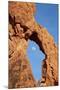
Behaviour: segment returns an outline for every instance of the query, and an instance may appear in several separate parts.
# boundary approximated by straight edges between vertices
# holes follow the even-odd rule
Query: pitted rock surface
[[[36,22],[34,18],[34,14],[36,10],[35,4],[34,3],[22,2],[9,1],[9,29],[8,27],[9,31],[8,30],[9,34],[9,88],[13,88],[26,87],[32,87],[43,86],[47,86],[58,85],[58,47],[55,45],[53,37],[49,34],[47,30]],[[41,50],[45,55],[45,59],[43,60],[42,69],[42,79],[37,82],[34,78],[32,72],[31,66],[28,59],[26,54],[26,50],[28,45],[28,41],[29,39],[35,41],[39,46]]]

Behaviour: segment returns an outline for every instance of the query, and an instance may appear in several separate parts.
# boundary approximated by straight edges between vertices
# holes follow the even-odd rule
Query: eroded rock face
[[[49,34],[45,28],[40,25],[37,24],[34,18],[35,8],[35,4],[30,3],[20,2],[10,1],[9,4],[9,88],[15,88],[24,87],[28,87],[45,86],[54,85],[58,85],[58,66],[57,68],[58,62],[58,55],[57,46],[55,45],[53,37]],[[31,66],[28,59],[26,54],[26,50],[28,45],[28,41],[29,39],[35,41],[39,46],[41,50],[45,55],[45,59],[43,60],[42,71],[42,79],[37,82],[36,81],[33,76],[31,68]]]

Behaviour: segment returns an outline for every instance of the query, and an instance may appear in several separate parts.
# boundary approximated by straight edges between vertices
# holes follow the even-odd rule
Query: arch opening
[[[42,61],[45,60],[45,55],[44,50],[40,41],[37,36],[37,34],[38,33],[34,32],[33,33],[30,37],[28,41],[27,54],[29,60],[31,65],[33,75],[36,81],[37,80],[41,80],[42,76]]]

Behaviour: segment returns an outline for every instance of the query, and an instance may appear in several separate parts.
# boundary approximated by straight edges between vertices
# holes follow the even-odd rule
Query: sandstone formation
[[[28,87],[46,86],[58,85],[58,53],[57,46],[55,45],[53,37],[50,35],[46,29],[37,23],[36,22],[34,18],[34,14],[36,10],[35,4],[32,3],[22,2],[9,1],[9,27],[8,25],[9,32],[8,30],[9,34],[9,88],[13,88]],[[29,39],[34,41],[39,45],[40,49],[45,55],[45,59],[43,60],[42,69],[42,79],[37,82],[36,81],[33,76],[31,66],[28,59],[26,54],[26,50],[28,46],[28,41]]]

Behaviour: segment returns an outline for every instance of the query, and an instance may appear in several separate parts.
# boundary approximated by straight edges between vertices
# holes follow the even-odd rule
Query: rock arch
[[[9,1],[9,13],[10,17],[9,24],[9,88],[13,88],[26,87],[31,87],[42,86],[57,85],[58,83],[58,55],[57,46],[55,45],[53,37],[51,36],[45,28],[37,24],[35,20],[33,15],[35,11],[35,4],[29,3],[15,2]],[[28,58],[26,56],[26,51],[28,43],[28,39],[30,39],[34,41],[39,45],[41,50],[45,55],[45,60],[43,61],[42,70],[42,80],[37,82],[36,81],[33,76],[32,73],[31,67],[28,61]],[[12,18],[12,23],[11,21]],[[24,3],[24,7],[23,5]],[[14,19],[15,17],[15,21]],[[19,8],[21,9],[18,9]]]

